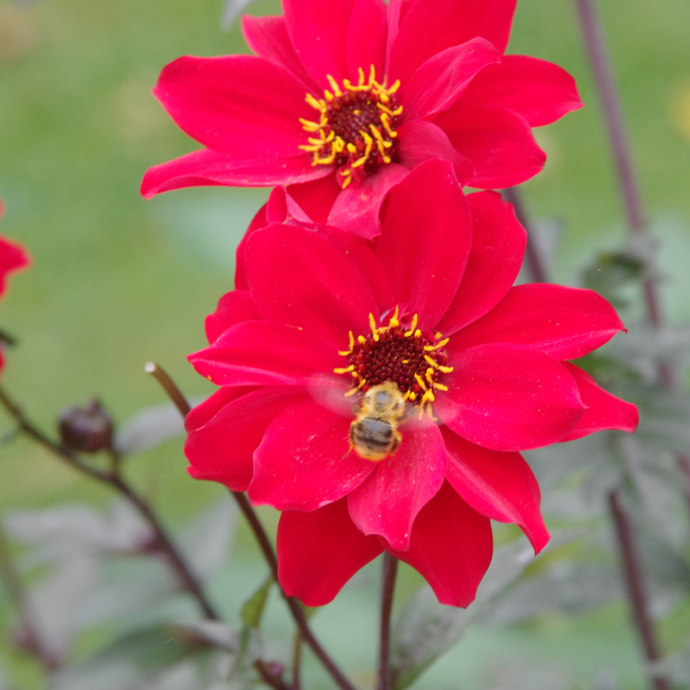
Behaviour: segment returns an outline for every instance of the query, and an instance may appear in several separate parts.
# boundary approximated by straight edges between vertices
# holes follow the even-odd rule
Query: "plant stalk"
[[[531,275],[535,282],[549,282],[548,273],[545,263],[540,254],[539,249],[536,245],[536,238],[531,226],[530,220],[526,213],[525,206],[522,195],[518,187],[511,187],[503,190],[504,198],[513,205],[517,219],[520,223],[527,231],[528,238],[525,250],[525,259]]]
[[[11,400],[4,390],[0,389],[0,403],[16,421],[22,431],[74,469],[111,487],[128,499],[150,526],[155,538],[155,546],[165,557],[183,587],[197,602],[206,617],[215,620],[219,618],[206,596],[200,584],[169,536],[150,506],[117,471],[107,472],[91,467],[80,460],[78,456],[67,447],[51,439],[26,418],[18,405]]]
[[[356,690],[323,648],[313,634],[306,619],[301,603],[292,597],[288,597],[280,586],[278,578],[278,564],[276,555],[266,532],[245,494],[240,492],[232,492],[241,510],[245,516],[256,538],[261,550],[287,604],[291,614],[300,632],[302,638],[309,646],[317,657],[328,671],[341,690]]]
[[[648,606],[648,598],[644,583],[641,563],[634,540],[630,519],[621,502],[617,490],[612,490],[608,497],[610,509],[620,549],[621,561],[634,620],[641,640],[647,662],[651,664],[660,660],[661,656]],[[653,690],[670,690],[670,685],[667,679],[659,675],[651,675]]]
[[[399,560],[386,551],[384,553],[382,577],[381,613],[378,682],[378,690],[392,690],[392,679],[390,665],[390,641],[391,633],[390,626],[395,585]]]

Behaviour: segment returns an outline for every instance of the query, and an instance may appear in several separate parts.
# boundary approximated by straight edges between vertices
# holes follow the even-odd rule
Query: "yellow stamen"
[[[332,75],[328,74],[327,79],[333,90],[334,94],[338,97],[342,96],[342,92],[339,87]]]
[[[432,351],[445,347],[449,341],[449,338],[446,338],[439,342],[434,345],[430,345],[424,346],[424,350],[427,351]]]
[[[354,336],[352,331],[349,331],[349,346],[348,350],[344,351],[338,351],[338,354],[342,356],[346,356],[350,355],[353,351],[355,342],[354,340]]]
[[[353,372],[355,368],[354,365],[350,365],[349,367],[345,368],[336,368],[334,369],[334,373],[339,374],[345,374],[351,372]]]
[[[425,393],[429,390],[428,389],[426,385],[420,375],[415,373],[414,375],[415,379]]]
[[[309,93],[307,93],[305,99],[308,104],[317,110],[321,111],[322,109],[320,102],[314,97]]]
[[[446,385],[435,382],[434,386],[435,386],[436,389],[443,391],[448,391],[448,387]]]
[[[394,328],[399,326],[400,325],[399,320],[399,305],[396,305],[394,313],[389,322],[389,328]]]

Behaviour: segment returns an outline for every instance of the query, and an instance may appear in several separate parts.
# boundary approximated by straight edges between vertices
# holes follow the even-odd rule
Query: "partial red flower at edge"
[[[15,244],[6,238],[0,236],[0,298],[2,298],[7,288],[7,279],[10,273],[26,268],[29,264],[29,257],[21,246]],[[4,360],[2,350],[2,344],[0,341],[0,372],[2,371]],[[0,220],[4,212],[4,206],[0,199]]]
[[[148,170],[141,187],[145,197],[178,188],[202,185],[258,186],[295,185],[305,188],[301,193],[324,196],[330,224],[371,239],[379,232],[378,208],[389,189],[423,161],[437,159],[453,162],[459,181],[475,188],[502,188],[522,183],[542,170],[546,157],[533,138],[531,128],[549,124],[582,105],[572,76],[554,64],[528,56],[504,55],[517,0],[389,0],[347,0],[333,4],[312,0],[283,0],[284,16],[243,17],[244,38],[257,56],[237,55],[211,58],[183,57],[165,67],[153,92],[179,126],[205,148]]]
[[[382,233],[373,244],[330,226],[271,223],[250,233],[243,244],[243,288],[224,295],[207,324],[210,346],[189,358],[196,370],[222,388],[188,415],[186,451],[192,477],[221,482],[237,492],[246,490],[253,504],[269,504],[282,511],[278,532],[279,579],[286,592],[313,606],[328,603],[359,568],[386,550],[413,566],[428,580],[442,603],[465,606],[471,602],[492,555],[490,519],[519,524],[538,552],[550,539],[540,513],[540,487],[520,451],[568,440],[604,429],[635,430],[637,409],[605,391],[569,361],[600,347],[624,327],[609,302],[592,291],[545,284],[512,286],[522,262],[526,236],[511,207],[495,191],[463,195],[451,164],[432,160],[420,166],[392,190],[382,213]],[[362,458],[350,447],[349,434],[363,390],[394,380],[412,414],[398,426],[403,439],[396,451],[378,463]]]

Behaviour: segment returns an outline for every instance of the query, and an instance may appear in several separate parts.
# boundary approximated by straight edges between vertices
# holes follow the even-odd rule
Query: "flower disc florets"
[[[394,159],[397,135],[396,126],[402,111],[402,106],[397,106],[394,95],[400,86],[399,80],[389,87],[376,81],[375,69],[372,64],[367,83],[364,72],[360,67],[358,84],[354,85],[348,79],[344,79],[342,88],[331,75],[327,77],[333,91],[325,90],[323,99],[317,99],[308,93],[305,100],[320,113],[318,121],[300,119],[304,130],[315,135],[308,138],[309,144],[299,147],[313,154],[313,165],[335,165],[339,168],[340,182],[343,188],[347,187],[354,177],[362,177],[372,173],[381,165],[391,163]]]
[[[359,390],[365,392],[374,386],[387,382],[396,383],[405,400],[417,404],[421,411],[426,405],[426,411],[432,417],[431,404],[435,401],[435,390],[447,391],[447,387],[438,380],[441,376],[452,371],[452,367],[446,366],[448,356],[444,348],[448,341],[442,334],[417,328],[418,316],[414,314],[408,328],[401,324],[399,318],[399,310],[397,307],[387,326],[377,327],[374,317],[370,315],[371,333],[367,336],[360,335],[355,339],[353,333],[349,334],[350,340],[349,349],[338,353],[348,358],[349,366],[336,369],[335,373],[352,375],[355,386],[348,394],[353,394]]]

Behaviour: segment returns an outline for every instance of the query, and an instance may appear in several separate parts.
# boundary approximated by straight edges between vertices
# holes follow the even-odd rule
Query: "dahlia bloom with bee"
[[[9,274],[27,267],[29,263],[29,259],[23,248],[0,236],[0,298],[2,298],[7,289],[7,278]],[[0,371],[2,370],[4,362],[2,351],[2,337],[0,337]],[[0,200],[0,219],[5,211],[2,202]]]
[[[340,0],[334,2],[283,0],[284,16],[243,17],[244,38],[257,56],[239,55],[212,58],[182,57],[164,68],[154,92],[175,122],[205,148],[148,170],[141,189],[146,198],[157,193],[195,185],[263,186],[296,185],[293,194],[307,205],[316,198],[328,223],[370,238],[379,232],[378,209],[387,191],[421,163],[432,158],[453,162],[460,181],[478,189],[509,187],[531,178],[542,169],[546,157],[533,138],[532,128],[547,125],[582,105],[573,78],[555,64],[525,56],[505,54],[517,0]]]
[[[385,550],[416,568],[430,583],[441,602],[464,607],[471,602],[492,555],[491,519],[519,524],[538,552],[550,539],[540,513],[540,488],[519,451],[577,438],[604,429],[633,430],[637,424],[637,409],[600,388],[588,374],[569,362],[599,347],[624,327],[609,302],[592,291],[545,284],[512,285],[522,262],[526,236],[509,205],[495,191],[463,195],[451,163],[433,161],[422,164],[390,192],[382,213],[382,235],[372,244],[333,227],[289,221],[254,229],[240,248],[236,290],[225,295],[205,324],[210,345],[189,357],[196,370],[222,388],[188,415],[186,451],[193,477],[221,482],[237,492],[246,490],[253,504],[268,504],[282,511],[277,536],[280,582],[286,592],[313,606],[328,603],[355,572]],[[393,418],[398,437],[384,458],[359,452],[353,428],[367,412],[366,393],[383,387],[399,392],[407,411]]]

